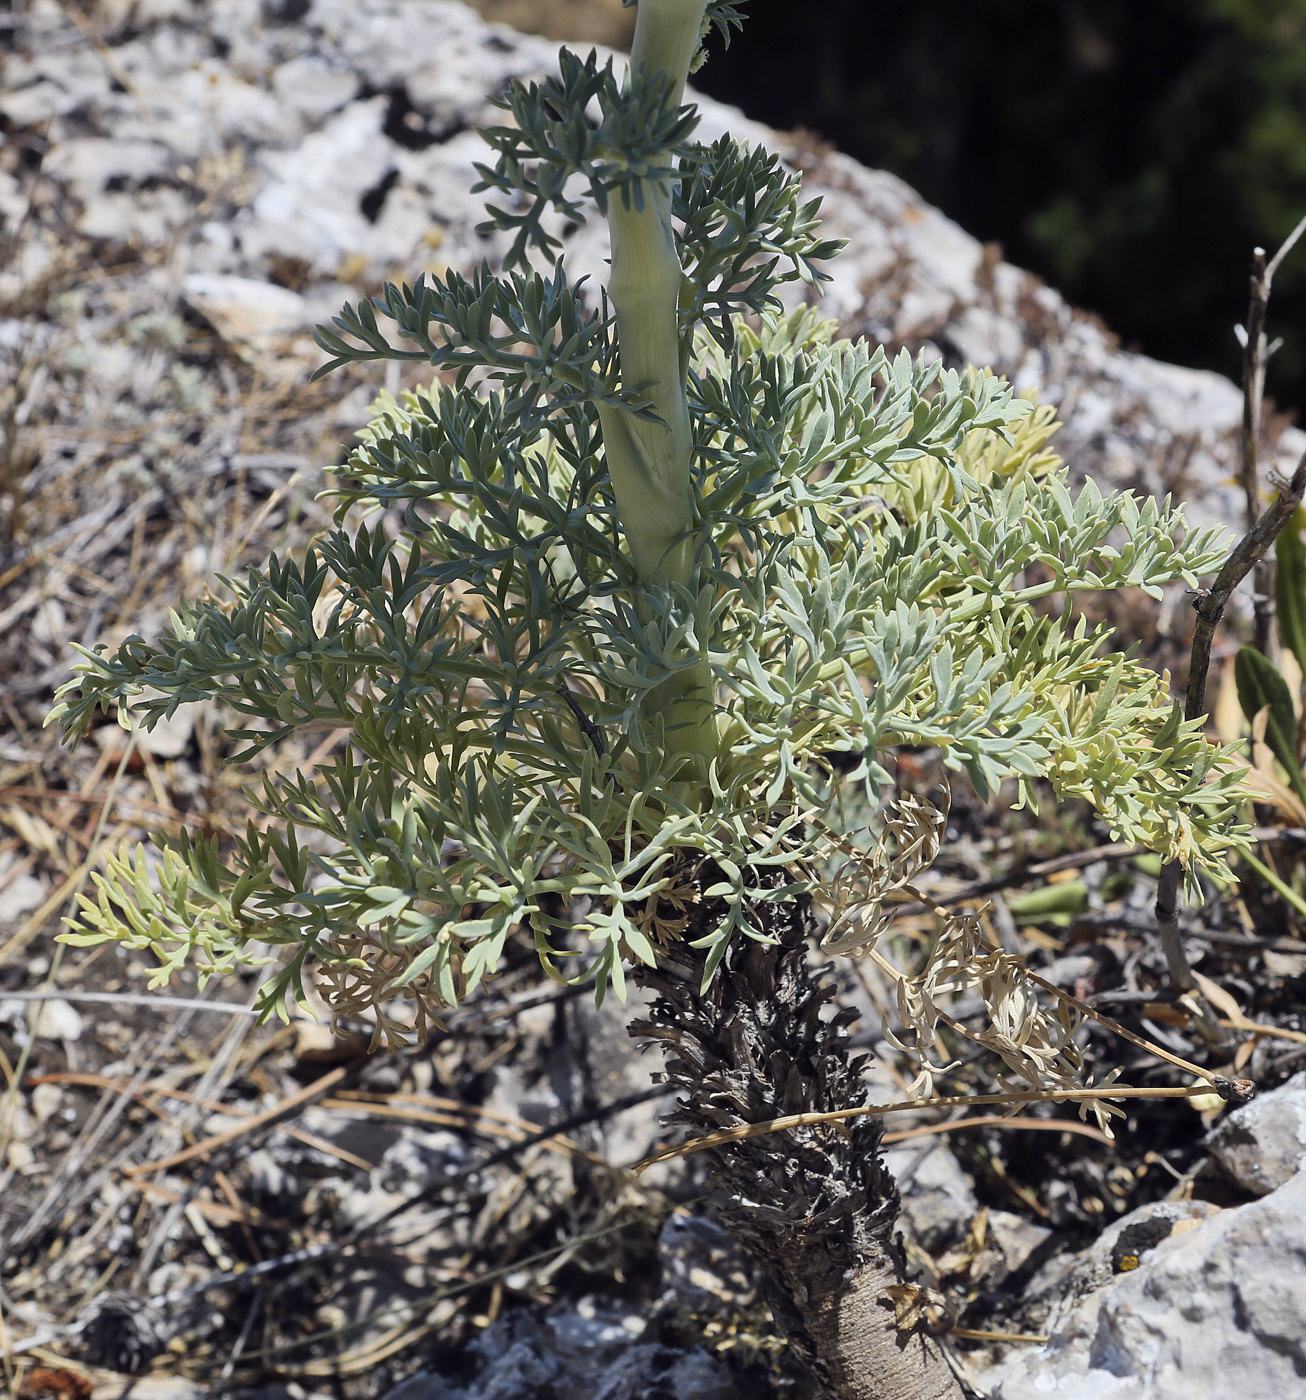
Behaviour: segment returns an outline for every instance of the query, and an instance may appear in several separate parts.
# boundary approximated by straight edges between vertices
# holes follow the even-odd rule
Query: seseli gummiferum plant
[[[311,972],[337,1015],[373,1014],[380,1037],[403,1036],[397,1004],[414,1007],[418,1032],[495,972],[510,939],[532,939],[546,970],[624,993],[629,968],[647,968],[661,1007],[644,1031],[667,1042],[673,1077],[698,1086],[707,1124],[859,1090],[802,959],[819,909],[828,950],[875,956],[882,901],[934,858],[945,804],[894,793],[886,758],[898,745],[930,746],[983,797],[1009,778],[1032,804],[1037,782],[1092,803],[1114,835],[1181,860],[1191,879],[1226,875],[1233,783],[1195,722],[1183,722],[1160,677],[1071,610],[1078,593],[1195,582],[1223,558],[1213,531],[1186,535],[1178,509],[1087,485],[1075,496],[1049,443],[1053,416],[996,378],[842,339],[804,301],[837,251],[779,159],[726,138],[700,145],[682,87],[707,31],[741,21],[725,0],[641,0],[629,73],[563,51],[557,77],[510,88],[482,175],[491,228],[513,236],[503,266],[390,286],[318,331],[328,364],[400,359],[434,367],[429,386],[380,400],[335,489],[336,527],[305,554],[227,582],[231,597],[182,606],[162,637],[84,653],[53,714],[76,742],[101,710],[148,726],[185,704],[218,699],[240,718],[229,727],[249,762],[311,728],[346,731],[335,757],[307,771],[265,772],[250,799],[259,816],[231,843],[182,836],[115,856],[66,937],[151,949],[160,983],[187,961],[205,978],[281,951],[264,1006],[281,1011]],[[786,1228],[830,1229],[823,1283],[792,1277],[742,1205],[739,1226],[777,1278],[770,1295],[785,1331],[837,1394],[949,1394],[956,1383],[921,1337],[903,1376],[903,1341],[880,1294],[902,1276],[892,1242],[894,1190],[877,1166],[878,1125],[860,1135],[812,1130],[785,1148],[808,1178],[776,1187],[826,1202]],[[977,918],[949,919],[923,972],[897,976],[902,1024],[928,1083],[941,994],[978,987],[994,1018],[983,1038],[1025,1086],[1066,1086],[1080,1070],[1073,1015],[1041,1009],[1015,960],[984,945]],[[561,225],[597,212],[608,220],[612,265],[605,289],[573,282],[559,253]],[[774,996],[779,1010],[742,1050],[748,1004]],[[873,1254],[870,1312],[844,1308]],[[837,1172],[860,1173],[855,1191],[819,1185]],[[732,1158],[719,1154],[718,1177],[731,1189]]]

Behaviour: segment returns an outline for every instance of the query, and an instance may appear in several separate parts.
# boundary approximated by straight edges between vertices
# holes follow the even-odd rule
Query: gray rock
[[[421,1129],[323,1111],[304,1115],[306,1126],[336,1145],[378,1161],[375,1169],[358,1185],[347,1184],[340,1189],[336,1207],[338,1220],[343,1228],[361,1226],[387,1213],[415,1194],[456,1174],[469,1160],[465,1143],[452,1131]],[[415,1236],[424,1230],[432,1238],[439,1236],[444,1213],[436,1206],[428,1204],[413,1208],[405,1218],[406,1226]]]
[[[1056,1319],[1080,1298],[1109,1282],[1116,1274],[1114,1262],[1117,1244],[1127,1231],[1141,1231],[1160,1239],[1218,1214],[1218,1208],[1204,1201],[1161,1202],[1141,1206],[1114,1222],[1102,1232],[1090,1247],[1077,1254],[1061,1254],[1051,1258],[1034,1276],[1026,1292],[1039,1325],[1055,1325]]]
[[[51,997],[38,1003],[34,1024],[29,1023],[30,1003],[13,999],[0,1001],[0,1023],[15,1027],[16,1038],[20,1044],[26,1043],[29,1031],[37,1039],[55,1039],[67,1042],[76,1041],[82,1033],[83,1017],[66,999]]]
[[[989,1242],[999,1251],[1006,1272],[1014,1272],[1024,1267],[1035,1253],[1054,1235],[1052,1230],[1013,1213],[999,1210],[991,1210],[988,1216],[987,1229]]]
[[[907,1224],[916,1240],[929,1251],[955,1242],[963,1234],[978,1210],[978,1202],[970,1182],[951,1150],[937,1138],[923,1138],[887,1148],[884,1154],[885,1163],[898,1182]]]
[[[696,1316],[721,1312],[738,1311],[756,1299],[755,1269],[734,1237],[717,1221],[708,1217],[675,1211],[667,1217],[659,1236],[659,1253],[664,1281],[674,1303]]]
[[[1065,425],[1056,442],[1077,473],[1155,494],[1174,489],[1182,492],[1191,522],[1228,525],[1244,517],[1234,485],[1236,433],[1241,416],[1241,391],[1222,376],[1165,364],[1121,351],[1109,331],[1093,318],[1075,310],[1037,278],[1000,260],[892,174],[867,169],[839,153],[813,155],[789,148],[804,164],[807,190],[822,197],[827,231],[850,238],[850,249],[833,266],[824,306],[849,330],[892,345],[904,343],[945,354],[954,363],[988,364],[1057,406]],[[1286,431],[1267,460],[1290,472],[1306,444],[1306,433]]]
[[[1306,1364],[1306,1173],[1300,1173],[1282,1188],[1251,1204],[1215,1213],[1141,1254],[1137,1268],[1116,1274],[1081,1297],[1055,1327],[1046,1346],[1026,1348],[981,1378],[994,1400],[1038,1400],[1050,1394],[1066,1400],[1184,1400],[1216,1396],[1285,1397],[1301,1394]]]
[[[383,1400],[517,1400],[543,1394],[565,1395],[572,1400],[745,1400],[729,1368],[700,1350],[690,1350],[637,1340],[642,1322],[605,1309],[563,1310],[545,1317],[524,1310],[507,1314],[481,1334],[472,1347],[473,1379],[455,1381],[433,1370],[411,1378],[386,1394]]]
[[[1213,1157],[1232,1182],[1256,1196],[1277,1190],[1306,1167],[1306,1071],[1302,1071],[1282,1085],[1231,1111],[1212,1131],[1208,1144]]]

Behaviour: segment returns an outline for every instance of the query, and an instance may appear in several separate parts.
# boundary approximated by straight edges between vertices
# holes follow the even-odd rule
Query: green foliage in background
[[[300,558],[278,559],[179,611],[161,637],[85,652],[53,715],[77,741],[102,712],[147,727],[187,703],[222,701],[253,777],[251,824],[234,842],[182,838],[115,856],[73,925],[72,942],[117,939],[157,956],[160,980],[188,960],[206,977],[281,949],[289,954],[264,993],[270,1010],[299,994],[312,966],[336,1012],[374,1011],[387,1032],[392,998],[415,1002],[420,1024],[495,972],[509,939],[531,938],[545,967],[623,991],[625,968],[684,931],[694,872],[710,862],[724,917],[700,939],[710,975],[730,938],[758,936],[757,904],[856,884],[859,863],[846,854],[844,803],[878,804],[892,796],[886,757],[899,745],[932,747],[983,796],[1009,778],[1032,803],[1036,780],[1094,805],[1114,835],[1182,860],[1191,877],[1224,875],[1234,788],[1197,723],[1183,723],[1163,680],[1072,611],[1080,593],[1195,583],[1223,559],[1215,533],[1186,534],[1177,508],[1087,485],[1076,494],[1049,443],[1052,417],[984,370],[964,373],[844,338],[804,304],[838,245],[822,239],[795,176],[770,155],[726,140],[700,145],[680,88],[698,42],[703,0],[643,0],[632,80],[565,54],[557,77],[504,96],[512,121],[486,134],[495,161],[481,170],[492,226],[513,240],[504,267],[421,278],[344,312],[319,334],[331,364],[395,358],[435,369],[428,386],[379,400],[333,491],[337,525]],[[606,210],[614,248],[607,294],[575,284],[557,255],[560,223]],[[344,730],[333,756],[308,770],[257,767],[308,730]]]

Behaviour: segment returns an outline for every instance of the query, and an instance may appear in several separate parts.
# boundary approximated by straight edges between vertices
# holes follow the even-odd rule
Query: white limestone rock
[[[1231,1111],[1214,1129],[1208,1142],[1213,1157],[1230,1180],[1251,1194],[1262,1196],[1281,1187],[1306,1168],[1306,1070],[1292,1077],[1282,1085]]]
[[[185,303],[204,317],[223,340],[231,343],[256,342],[270,337],[308,329],[313,324],[311,308],[305,298],[286,288],[257,279],[218,274],[194,273],[182,280],[182,295]]]
[[[1288,1184],[1253,1204],[1217,1212],[1145,1252],[1134,1270],[1115,1274],[1080,1297],[1056,1324],[1046,1345],[1023,1349],[981,1379],[993,1400],[1189,1400],[1195,1396],[1286,1397],[1300,1393],[1306,1357],[1306,1173],[1298,1173]]]

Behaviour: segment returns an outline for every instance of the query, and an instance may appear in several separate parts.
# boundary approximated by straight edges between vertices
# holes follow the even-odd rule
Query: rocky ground
[[[471,187],[491,95],[554,62],[554,44],[491,25],[453,0],[27,0],[0,18],[13,40],[0,90],[0,1065],[0,1349],[8,1383],[23,1396],[347,1395],[362,1400],[491,1400],[506,1396],[703,1400],[803,1393],[759,1301],[752,1272],[714,1221],[696,1157],[631,1172],[663,1140],[656,1064],[625,1036],[623,1013],[540,983],[527,949],[487,999],[462,1011],[423,1048],[369,1054],[369,1026],[335,1042],[309,1020],[258,1028],[246,1013],[253,977],[198,995],[192,980],[154,988],[139,957],[54,944],[59,919],[105,849],[166,824],[229,831],[242,812],[212,713],[180,716],[128,748],[114,725],[72,754],[40,727],[73,646],[157,631],[177,597],[304,540],[325,518],[314,497],[386,375],[355,373],[310,386],[313,324],[393,278],[496,258]],[[892,1119],[912,1268],[953,1302],[957,1366],[994,1398],[1186,1396],[1209,1375],[1236,1376],[1239,1394],[1291,1394],[1306,1366],[1306,1074],[1306,941],[1285,909],[1213,899],[1191,926],[1193,952],[1239,1023],[1228,1065],[1268,1091],[1242,1110],[1174,1101],[1133,1105],[1114,1144],[1057,1110],[1020,1125]],[[999,369],[1059,406],[1066,458],[1113,484],[1182,495],[1195,522],[1241,520],[1233,479],[1242,398],[1228,381],[1125,353],[1104,327],[967,235],[894,178],[705,102],[704,135],[728,129],[778,146],[824,200],[830,230],[852,240],[826,296],[847,331]],[[937,888],[1023,869],[994,915],[1047,975],[1183,1055],[1200,1055],[1168,996],[1148,914],[1155,887],[1147,869],[1095,853],[1106,838],[1074,814],[1040,831],[999,812],[958,819]],[[880,988],[856,968],[836,967],[842,997],[864,1013],[856,1039],[878,1054],[872,1090],[881,1102],[903,1097],[901,1070],[880,1034]],[[1094,1030],[1089,1059],[1145,1083],[1175,1082],[1145,1056]],[[1132,624],[1181,657],[1188,615],[1179,598]],[[566,230],[576,265],[602,271],[599,230]],[[1274,418],[1266,455],[1286,465],[1306,437]],[[984,1065],[970,1063],[959,1087],[988,1088]],[[1037,866],[1069,852],[1081,868]]]

